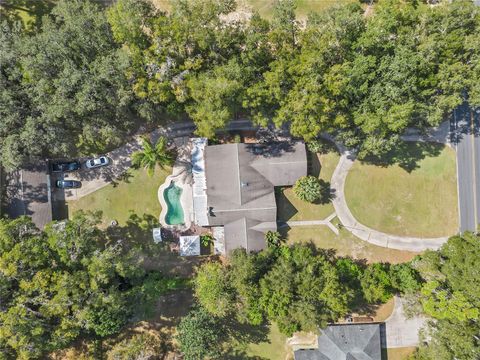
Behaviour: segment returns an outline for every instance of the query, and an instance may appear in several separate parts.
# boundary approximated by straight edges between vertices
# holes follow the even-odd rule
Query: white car
[[[90,159],[89,159],[85,162],[85,166],[90,169],[108,165],[110,162],[109,158],[108,158],[105,156],[99,156],[101,157]]]

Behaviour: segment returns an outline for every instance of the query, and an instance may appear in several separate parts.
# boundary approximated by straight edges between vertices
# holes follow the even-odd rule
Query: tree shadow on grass
[[[234,318],[229,317],[222,322],[222,327],[224,331],[225,338],[230,340],[224,354],[222,355],[222,359],[232,360],[243,359],[256,359],[260,360],[264,358],[254,356],[249,356],[244,349],[240,348],[252,343],[257,344],[264,342],[268,342],[269,327],[267,323],[256,326],[241,323]],[[238,344],[237,348],[234,344]]]
[[[427,157],[435,157],[439,155],[443,149],[445,145],[431,142],[401,142],[398,146],[385,154],[380,156],[368,156],[362,160],[363,163],[386,167],[397,164],[403,169],[410,173],[411,172],[419,167],[419,162]]]
[[[336,190],[331,188],[331,186],[330,182],[324,181],[323,179],[319,179],[321,190],[320,196],[317,200],[313,202],[313,204],[320,205],[324,205],[329,203],[335,198],[336,194]]]

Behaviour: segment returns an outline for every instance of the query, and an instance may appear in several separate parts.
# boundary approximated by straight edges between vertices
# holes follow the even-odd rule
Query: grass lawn
[[[171,172],[168,167],[164,170],[157,168],[154,175],[150,176],[142,169],[129,169],[129,175],[125,181],[121,181],[116,184],[111,184],[88,195],[78,200],[68,202],[68,212],[70,217],[76,210],[101,210],[103,213],[103,220],[106,225],[112,220],[117,220],[120,224],[124,224],[132,212],[140,215],[147,214],[159,217],[161,209],[157,194],[159,186],[165,181],[165,179]]]
[[[333,206],[330,202],[323,204],[313,204],[305,202],[297,198],[294,193],[292,187],[282,189],[278,187],[276,192],[277,200],[278,219],[282,221],[293,220],[322,220],[334,212]],[[331,143],[328,152],[323,154],[313,154],[309,153],[310,159],[310,174],[316,176],[329,183],[340,156]]]
[[[286,344],[287,337],[285,335],[281,334],[276,324],[273,323],[265,329],[266,331],[264,339],[259,341],[245,342],[240,342],[229,345],[232,346],[232,351],[227,355],[227,359],[231,360],[250,359],[255,359],[262,360],[266,359],[277,360],[281,360],[285,359],[289,350]]]
[[[454,235],[458,230],[456,163],[455,152],[451,148],[438,144],[412,143],[405,143],[384,159],[378,159],[365,162],[356,161],[347,177],[345,189],[345,195],[351,211],[358,221],[374,229],[388,233],[404,236],[433,237]]]
[[[402,348],[396,348],[382,349],[382,360],[406,360],[412,354],[413,354],[416,349],[415,347],[404,347]]]
[[[344,4],[354,2],[354,0],[297,0],[296,3],[297,6],[296,13],[299,18],[302,19],[306,18],[310,12],[320,12],[324,10],[337,4]],[[238,0],[238,8],[251,8],[258,11],[261,16],[270,19],[273,15],[273,11],[275,0]]]
[[[285,234],[287,238],[287,242],[291,244],[296,243],[307,243],[311,242],[319,248],[336,250],[336,254],[340,256],[350,256],[357,259],[365,259],[369,262],[380,262],[399,263],[406,262],[412,259],[417,253],[386,248],[377,246],[357,238],[346,229],[341,229],[338,236],[333,233],[327,226],[302,226],[300,227],[294,227],[288,230]],[[333,222],[337,221],[335,218]]]
[[[355,2],[355,0],[296,0],[297,6],[296,13],[299,19],[305,19],[310,12],[320,12],[337,4],[343,4]],[[263,18],[272,19],[274,5],[276,0],[237,0],[237,10],[244,11],[244,10],[251,11],[257,11]],[[170,0],[152,0],[155,5],[160,9],[164,11],[169,11],[171,8]]]

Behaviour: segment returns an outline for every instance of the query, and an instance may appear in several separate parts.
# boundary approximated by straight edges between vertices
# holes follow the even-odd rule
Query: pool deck
[[[191,227],[193,218],[193,195],[192,188],[193,180],[191,168],[191,152],[193,145],[189,138],[183,137],[175,139],[175,142],[178,154],[172,169],[172,174],[168,176],[163,184],[158,188],[158,199],[162,209],[159,217],[159,221],[163,228],[181,230],[186,230]],[[180,198],[180,202],[184,213],[184,225],[170,225],[166,223],[165,218],[168,210],[168,206],[164,198],[164,190],[170,185],[172,181],[183,190]]]

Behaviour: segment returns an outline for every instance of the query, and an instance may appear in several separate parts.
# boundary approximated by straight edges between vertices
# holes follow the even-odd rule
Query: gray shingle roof
[[[305,145],[301,142],[284,142],[266,145],[250,144],[230,144],[207,146],[205,150],[205,166],[207,185],[207,205],[209,209],[208,221],[211,226],[225,225],[225,239],[227,252],[239,247],[243,247],[251,251],[260,250],[265,247],[264,234],[267,230],[276,230],[276,208],[274,186],[286,186],[293,185],[296,179],[307,174],[307,163]]]
[[[6,212],[11,218],[15,218],[24,215],[30,216],[35,224],[39,229],[43,229],[46,224],[52,221],[52,206],[49,194],[49,188],[48,167],[46,162],[39,161],[35,164],[27,165],[24,169],[15,172],[9,173],[7,183],[9,195],[6,200]]]
[[[342,325],[331,325],[324,329],[318,339],[318,349],[299,350],[295,351],[295,360],[381,360],[381,349],[380,328],[380,324],[346,324]]]

